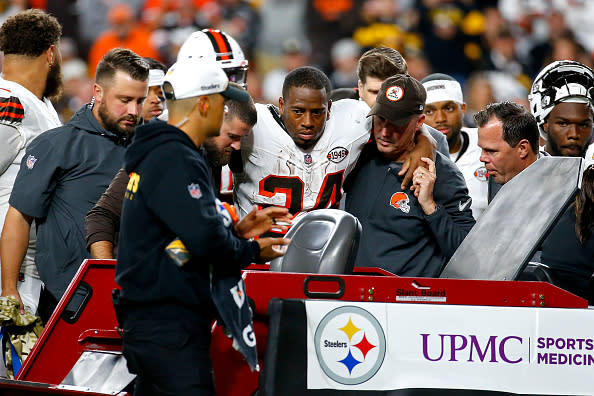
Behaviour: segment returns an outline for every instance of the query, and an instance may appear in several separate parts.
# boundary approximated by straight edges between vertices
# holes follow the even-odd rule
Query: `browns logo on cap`
[[[391,123],[397,126],[402,126],[407,124],[414,115],[423,113],[426,97],[426,91],[422,84],[414,78],[408,75],[398,75],[389,78],[384,81],[377,96],[376,102],[368,114],[368,116],[377,115],[386,119]]]

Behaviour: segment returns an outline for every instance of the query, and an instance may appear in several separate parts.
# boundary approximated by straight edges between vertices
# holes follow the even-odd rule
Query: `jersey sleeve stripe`
[[[12,97],[8,98],[0,98],[0,123],[7,124],[12,124],[21,123],[24,117],[24,109],[20,101],[17,97]]]

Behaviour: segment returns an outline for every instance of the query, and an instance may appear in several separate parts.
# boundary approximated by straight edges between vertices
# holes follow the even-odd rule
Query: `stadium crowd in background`
[[[250,63],[248,90],[256,102],[277,102],[262,90],[262,83],[273,70],[287,67],[286,57],[290,48],[305,49],[307,64],[321,68],[328,75],[345,80],[348,59],[358,47],[361,53],[376,46],[389,46],[401,52],[408,61],[410,74],[420,80],[434,72],[449,74],[461,83],[468,101],[467,126],[472,126],[472,113],[485,106],[474,107],[475,98],[469,95],[471,85],[479,80],[491,90],[494,101],[515,101],[528,106],[526,98],[533,79],[544,66],[554,60],[571,59],[589,66],[594,65],[591,23],[586,23],[594,18],[594,2],[561,0],[553,2],[521,0],[364,0],[355,2],[263,0],[137,0],[115,1],[78,0],[73,2],[54,0],[2,0],[0,4],[0,22],[25,7],[39,7],[54,15],[64,27],[63,41],[74,43],[72,56],[64,62],[66,87],[72,79],[81,79],[81,59],[88,68],[87,78],[92,79],[98,52],[108,42],[126,43],[141,56],[153,57],[169,67],[175,60],[179,47],[192,32],[206,27],[222,29],[238,41]],[[135,35],[143,36],[142,44],[137,46]],[[68,121],[71,111],[63,113],[63,122]],[[76,69],[69,67],[71,61],[79,65]]]

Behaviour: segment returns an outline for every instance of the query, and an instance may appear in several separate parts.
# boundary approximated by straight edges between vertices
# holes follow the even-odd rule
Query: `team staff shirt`
[[[23,157],[10,199],[9,204],[24,214],[34,217],[37,225],[37,249],[35,261],[41,279],[54,297],[59,301],[83,260],[90,257],[86,251],[85,240],[85,216],[105,190],[122,164],[125,149],[117,135],[102,128],[94,116],[89,105],[84,105],[65,126],[50,130],[38,136],[28,147]]]
[[[0,211],[0,229],[2,228],[9,205],[9,199],[25,150],[33,140],[44,131],[55,128],[61,125],[58,115],[49,99],[45,98],[41,100],[28,90],[17,83],[0,78]],[[29,247],[23,262],[22,273],[38,277],[34,262],[35,227],[31,227]]]
[[[158,122],[145,125],[137,128],[135,139],[126,154],[125,169],[130,175],[122,211],[116,280],[122,288],[121,297],[126,301],[138,304],[172,304],[189,308],[191,312],[209,315],[213,312],[210,290],[209,268],[212,264],[214,274],[237,273],[259,257],[259,246],[257,242],[239,238],[234,234],[230,216],[225,216],[215,198],[214,187],[205,155],[201,151],[184,132],[166,123]]]
[[[471,207],[474,218],[478,219],[486,209],[488,205],[488,182],[487,171],[480,159],[482,149],[478,145],[478,128],[462,128],[461,133],[463,141],[461,150],[457,153],[450,155],[450,159],[455,163],[462,173],[469,191],[469,194],[472,199]]]
[[[353,168],[365,143],[369,141],[372,117],[366,118],[369,108],[364,102],[348,99],[344,99],[332,104],[330,117],[320,138],[311,149],[305,150],[298,147],[284,128],[276,107],[269,105],[256,104],[258,115],[258,121],[250,133],[241,140],[241,152],[244,172],[235,174],[235,200],[240,218],[246,215],[254,205],[287,207],[292,215],[320,208],[338,207],[342,194],[342,184],[344,179]]]
[[[379,267],[401,276],[409,276],[436,277],[475,223],[469,204],[470,198],[462,175],[453,162],[440,153],[436,153],[436,179],[433,195],[438,207],[431,216],[424,213],[417,199],[411,191],[401,189],[402,177],[398,176],[402,163],[390,161],[383,158],[374,147],[367,146],[376,153],[359,166],[349,182],[346,198],[346,210],[358,218],[362,225],[362,232],[355,266],[364,267]]]

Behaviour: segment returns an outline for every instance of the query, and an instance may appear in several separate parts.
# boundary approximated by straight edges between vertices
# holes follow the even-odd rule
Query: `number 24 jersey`
[[[363,147],[369,141],[371,126],[371,118],[365,118],[370,109],[364,102],[349,99],[345,99],[332,103],[330,117],[321,136],[314,146],[306,150],[297,146],[282,124],[276,106],[257,104],[258,120],[251,132],[241,140],[241,152],[244,172],[234,174],[234,192],[236,205],[239,209],[238,216],[242,218],[256,205],[264,207],[273,205],[289,208],[290,213],[294,215],[314,209],[338,207],[342,194],[342,184],[345,178],[354,167]]]

